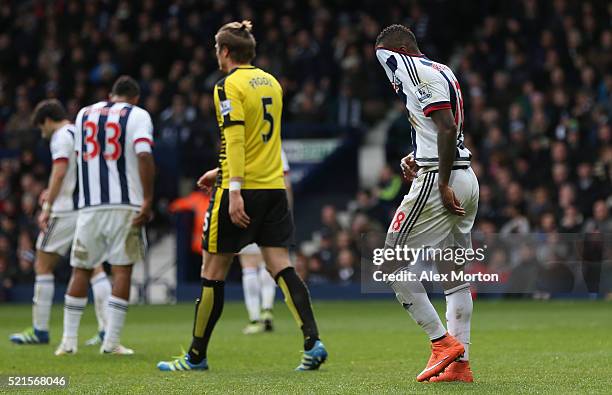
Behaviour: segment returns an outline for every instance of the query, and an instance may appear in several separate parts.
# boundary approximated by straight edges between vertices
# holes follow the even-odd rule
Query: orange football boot
[[[444,338],[433,343],[432,344],[432,353],[426,367],[417,377],[417,381],[422,382],[430,379],[431,377],[436,376],[443,372],[447,367],[464,353],[464,347],[456,338],[447,333]]]
[[[455,361],[448,366],[440,375],[429,378],[429,382],[449,382],[453,381],[466,382],[470,383],[473,382],[473,375],[469,365],[469,361]]]

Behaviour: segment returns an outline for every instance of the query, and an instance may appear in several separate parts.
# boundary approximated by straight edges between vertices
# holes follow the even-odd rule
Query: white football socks
[[[390,284],[394,291],[398,300],[414,320],[427,334],[431,340],[439,338],[446,334],[446,330],[443,325],[438,314],[429,299],[425,289],[420,281],[397,281]]]
[[[80,326],[80,321],[85,307],[87,303],[87,297],[81,298],[65,295],[64,316],[64,326],[62,342],[71,347],[76,347],[77,343],[79,326]]]
[[[458,341],[462,343],[465,349],[465,353],[460,360],[467,361],[469,357],[470,332],[473,303],[469,287],[467,284],[466,286],[453,292],[453,290],[445,292],[446,296],[447,308],[446,315],[448,330],[449,334],[457,338]]]
[[[261,306],[263,310],[272,310],[276,294],[276,282],[270,274],[264,267],[260,267],[259,272],[259,279],[261,286]]]
[[[128,307],[128,301],[112,295],[108,299],[108,305],[106,315],[107,324],[105,328],[105,335],[102,348],[106,351],[111,352],[119,345],[121,331],[124,325]]]
[[[111,292],[111,284],[105,272],[101,272],[92,277],[90,281],[92,286],[92,290],[94,299],[95,311],[98,324],[98,331],[103,331],[106,325],[106,314],[107,302]]]
[[[260,292],[261,290],[259,277],[257,268],[243,268],[242,273],[242,280],[245,303],[249,318],[250,321],[260,321]]]
[[[34,292],[32,312],[33,320],[33,327],[37,330],[44,331],[48,331],[49,326],[49,322],[54,293],[54,274],[43,274],[35,276]]]

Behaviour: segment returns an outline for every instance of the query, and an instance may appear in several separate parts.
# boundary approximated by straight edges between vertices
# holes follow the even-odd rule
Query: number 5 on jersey
[[[262,139],[264,143],[268,142],[272,136],[274,127],[274,119],[271,113],[268,112],[268,107],[266,106],[272,105],[272,97],[262,97],[263,115],[264,120],[268,122],[270,126],[268,133],[262,133]]]
[[[108,122],[104,125],[105,129],[105,138],[103,158],[108,161],[115,161],[119,159],[122,153],[121,146],[119,142],[121,135],[121,126],[115,122]],[[94,159],[100,154],[100,144],[98,140],[98,125],[92,121],[88,121],[83,125],[86,132],[85,142],[86,144],[86,152],[83,153],[84,160],[87,161]]]

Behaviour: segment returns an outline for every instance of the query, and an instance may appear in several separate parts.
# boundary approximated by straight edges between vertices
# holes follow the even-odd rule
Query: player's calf
[[[114,281],[112,294],[108,299],[108,303],[106,313],[107,317],[107,325],[104,338],[101,349],[101,353],[130,354],[128,353],[115,352],[122,347],[120,344],[120,335],[124,325],[128,308],[129,302],[128,303],[131,279],[132,265],[126,265],[122,266],[112,266],[112,269]]]

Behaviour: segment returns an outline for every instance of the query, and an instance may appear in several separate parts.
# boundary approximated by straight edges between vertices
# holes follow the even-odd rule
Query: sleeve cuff
[[[58,157],[53,159],[53,163],[68,162],[69,159],[66,157]]]
[[[134,144],[135,145],[141,143],[146,143],[153,147],[154,143],[153,142],[150,138],[143,137],[135,139]]]
[[[136,153],[137,154],[145,152],[150,153],[152,152],[153,141],[151,139],[147,138],[137,138],[134,142],[134,149]]]
[[[434,111],[446,109],[451,109],[451,107],[450,102],[435,102],[437,103],[432,103],[428,105],[423,108],[423,112],[425,116],[429,117],[432,112]]]

